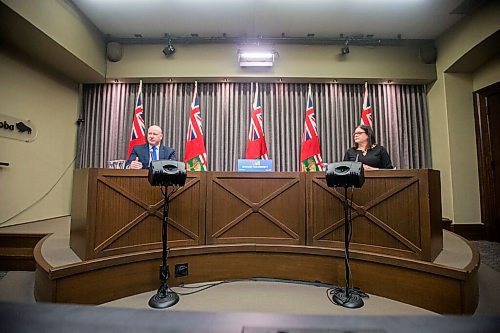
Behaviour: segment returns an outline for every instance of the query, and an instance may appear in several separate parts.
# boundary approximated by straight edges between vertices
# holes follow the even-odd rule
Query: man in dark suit
[[[143,145],[135,145],[129,158],[126,163],[126,168],[133,169],[144,169],[148,168],[151,160],[176,160],[175,150],[173,148],[167,147],[161,144],[163,137],[162,129],[158,125],[153,125],[148,128],[147,137],[147,143]]]

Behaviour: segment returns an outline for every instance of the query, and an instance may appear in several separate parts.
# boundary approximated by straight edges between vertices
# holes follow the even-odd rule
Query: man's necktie
[[[152,160],[158,160],[156,149],[157,149],[156,147],[152,147]]]

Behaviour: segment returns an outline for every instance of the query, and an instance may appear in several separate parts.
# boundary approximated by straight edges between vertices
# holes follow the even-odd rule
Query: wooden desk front
[[[343,189],[327,188],[323,173],[278,173],[190,172],[185,186],[177,191],[171,198],[168,229],[169,247],[183,247],[225,244],[240,244],[249,243],[277,245],[304,245],[316,247],[343,247]],[[147,170],[77,169],[74,174],[70,247],[84,260],[112,255],[150,250],[161,247],[161,229],[163,198],[160,188],[152,186],[147,182]],[[439,171],[426,170],[396,170],[367,172],[364,187],[354,190],[352,219],[353,229],[351,249],[430,261],[442,250],[441,205]]]
[[[439,171],[426,169],[417,170],[390,170],[370,171],[365,173],[365,182],[360,189],[348,190],[348,197],[351,208],[352,234],[350,249],[429,261],[433,261],[443,248],[441,200]],[[324,174],[311,172],[307,177],[307,244],[313,246],[344,248],[344,188],[328,188]]]

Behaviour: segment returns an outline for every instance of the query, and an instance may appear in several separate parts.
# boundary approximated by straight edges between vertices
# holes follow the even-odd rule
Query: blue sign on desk
[[[273,164],[272,160],[250,159],[238,159],[238,172],[272,172],[273,170]]]

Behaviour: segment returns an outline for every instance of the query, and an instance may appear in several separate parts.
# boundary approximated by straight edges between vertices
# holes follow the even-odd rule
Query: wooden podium
[[[294,280],[340,285],[345,282],[344,239],[344,188],[329,188],[324,173],[285,172],[281,173],[188,172],[186,184],[171,196],[168,229],[169,264],[173,269],[169,283],[174,285],[257,277]],[[472,314],[478,303],[477,275],[479,264],[479,255],[476,248],[463,242],[471,256],[464,267],[447,266],[442,260],[447,254],[433,261],[443,248],[443,232],[441,226],[440,180],[438,170],[392,170],[366,171],[364,187],[347,192],[353,230],[350,246],[350,269],[355,279],[355,285],[365,292],[421,307],[443,314]],[[158,266],[162,254],[161,233],[163,197],[160,187],[150,185],[147,179],[147,170],[77,169],[74,173],[70,246],[83,261],[56,267],[51,266],[42,255],[43,239],[35,248],[36,271],[35,294],[36,301],[90,304],[100,304],[158,288]],[[177,267],[189,268],[189,274],[175,274]]]
[[[257,244],[343,248],[343,189],[327,187],[324,173],[305,173],[293,172],[273,173],[189,172],[186,184],[171,197],[169,217],[168,244],[170,248],[231,244]],[[84,260],[161,248],[161,231],[163,196],[159,187],[152,187],[147,180],[147,170],[83,169],[75,169],[74,176],[70,245],[77,255]],[[354,190],[352,204],[353,233],[350,249],[399,257],[432,261],[442,250],[441,205],[439,171],[422,169],[415,170],[366,171],[364,187]]]

